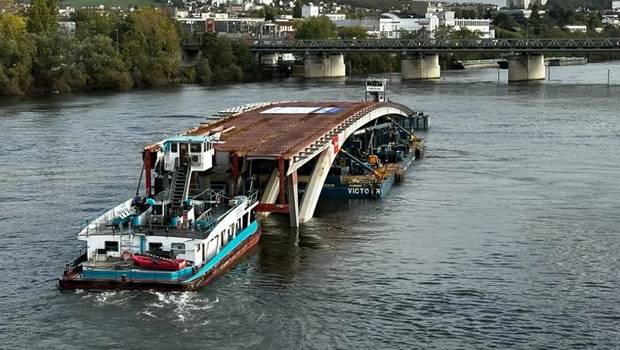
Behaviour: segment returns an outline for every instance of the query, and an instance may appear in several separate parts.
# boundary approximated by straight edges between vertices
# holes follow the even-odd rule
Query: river
[[[620,63],[552,68],[552,81],[507,85],[505,70],[497,84],[497,70],[449,71],[440,82],[400,82],[396,75],[388,93],[390,99],[431,114],[431,129],[424,133],[428,153],[409,172],[405,183],[394,188],[383,201],[320,203],[316,217],[296,234],[289,231],[286,218],[271,217],[265,223],[261,246],[203,290],[191,293],[124,292],[60,292],[56,281],[66,262],[76,257],[80,245],[75,236],[79,219],[128,197],[135,189],[140,171],[139,150],[147,144],[198,124],[205,116],[231,106],[267,100],[357,100],[363,97],[362,79],[306,81],[296,79],[214,87],[187,86],[166,90],[140,90],[121,93],[68,95],[0,101],[0,348],[13,349],[177,349],[344,349],[617,348],[620,343],[620,112]],[[606,86],[608,68],[612,73],[611,87]]]

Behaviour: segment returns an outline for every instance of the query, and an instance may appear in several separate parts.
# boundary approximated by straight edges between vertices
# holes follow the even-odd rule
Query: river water
[[[269,217],[259,248],[203,290],[192,293],[120,292],[59,292],[56,281],[66,262],[75,257],[81,244],[76,240],[77,220],[132,195],[140,172],[139,150],[149,143],[198,124],[204,116],[234,105],[269,100],[357,100],[363,96],[361,79],[320,81],[286,80],[254,84],[208,87],[190,86],[167,90],[150,90],[105,94],[71,95],[0,101],[0,349],[119,349],[169,348],[206,349],[333,349],[616,348],[620,345],[620,284],[618,255],[620,242],[620,63],[553,68],[551,81],[508,85],[503,71],[497,85],[497,70],[449,72],[438,82],[401,83],[395,75],[388,97],[431,115],[431,129],[423,135],[427,143],[426,157],[414,165],[404,184],[394,188],[384,200],[363,202],[321,202],[316,217],[296,234],[289,231],[286,218]],[[612,86],[606,88],[607,70],[612,69]]]

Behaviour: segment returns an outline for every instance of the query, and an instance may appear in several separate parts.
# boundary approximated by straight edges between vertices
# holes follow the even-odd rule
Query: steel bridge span
[[[482,53],[486,52],[493,53],[540,53],[601,53],[620,52],[620,38],[593,38],[589,39],[340,39],[318,40],[270,40],[264,39],[249,41],[250,50],[254,52],[320,53],[381,52],[387,52],[407,54],[424,53],[458,53],[469,52]]]
[[[592,38],[590,39],[341,39],[319,40],[255,40],[249,42],[250,50],[261,56],[261,60],[276,62],[279,53],[295,53],[304,57],[303,77],[308,78],[328,78],[345,76],[346,70],[343,54],[371,52],[401,54],[401,79],[406,80],[439,79],[441,72],[438,55],[452,53],[472,53],[503,54],[508,55],[509,82],[536,80],[545,79],[545,66],[544,55],[554,53],[620,53],[620,38]]]
[[[296,227],[312,218],[322,189],[332,164],[342,145],[354,132],[379,118],[393,116],[410,116],[415,113],[405,106],[397,103],[365,101],[361,102],[286,102],[264,103],[242,106],[220,112],[213,121],[188,131],[185,135],[204,135],[222,131],[221,142],[216,145],[216,166],[223,177],[221,181],[227,183],[233,189],[246,189],[250,186],[261,191],[261,199],[256,211],[267,213],[289,213],[291,226]],[[304,186],[303,196],[299,195],[298,185],[301,181]],[[303,168],[304,172],[303,181],[297,173]]]

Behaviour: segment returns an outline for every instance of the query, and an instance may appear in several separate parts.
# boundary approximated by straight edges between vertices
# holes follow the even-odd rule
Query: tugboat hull
[[[59,288],[68,290],[76,289],[99,290],[147,290],[170,291],[191,291],[196,290],[208,284],[221,273],[233,265],[247,253],[256,246],[259,241],[262,232],[260,227],[256,221],[254,224],[247,228],[248,232],[241,233],[238,237],[244,238],[233,248],[228,251],[223,251],[212,259],[202,267],[197,270],[190,278],[184,280],[171,282],[165,281],[118,279],[86,279],[82,278],[83,272],[80,266],[70,266],[59,281]]]

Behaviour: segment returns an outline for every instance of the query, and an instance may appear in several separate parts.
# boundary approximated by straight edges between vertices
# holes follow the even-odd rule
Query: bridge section
[[[583,53],[620,52],[620,38],[598,38],[594,39],[340,39],[318,40],[270,40],[264,39],[249,41],[250,50],[254,52],[278,52],[323,53],[331,52],[338,53],[361,52],[389,52],[405,54],[454,53],[472,52],[481,53],[534,53],[538,54],[545,53]]]
[[[509,60],[509,82],[544,79],[544,53],[620,53],[620,38],[595,38],[591,39],[341,39],[319,40],[255,40],[250,42],[250,50],[257,53],[285,52],[303,54],[305,58],[305,78],[344,76],[344,61],[334,70],[334,65],[328,65],[324,62],[332,62],[329,58],[339,54],[341,58],[343,53],[366,52],[398,53],[402,55],[401,67],[403,80],[436,79],[440,77],[438,54],[455,53],[501,53],[513,55]]]
[[[259,104],[237,108],[221,114],[221,118],[188,131],[185,135],[206,135],[221,132],[220,143],[216,145],[216,167],[222,175],[221,181],[232,189],[241,192],[249,186],[262,192],[261,201],[256,211],[289,213],[291,225],[295,227],[312,218],[324,183],[332,163],[347,138],[357,130],[378,118],[393,115],[410,116],[414,112],[400,103],[365,101],[362,102],[283,102]],[[304,194],[300,199],[298,185],[301,181],[298,172],[304,170]]]

